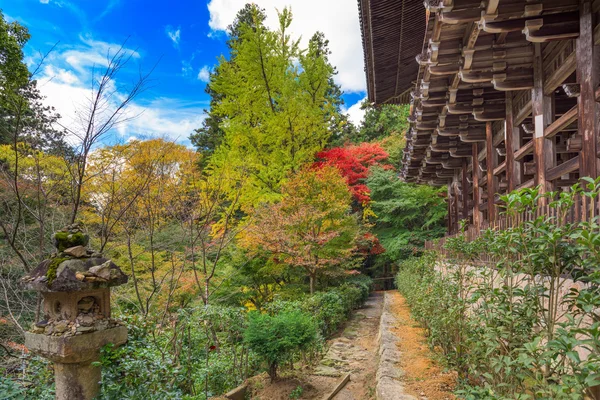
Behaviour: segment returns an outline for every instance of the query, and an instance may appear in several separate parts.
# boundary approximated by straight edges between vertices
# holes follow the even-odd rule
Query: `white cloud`
[[[178,47],[180,40],[181,29],[179,27],[176,29],[168,25],[165,29],[166,34],[173,43],[175,47]]]
[[[116,129],[121,138],[133,134],[137,137],[167,137],[178,142],[182,142],[186,141],[193,130],[200,127],[205,117],[202,107],[198,107],[186,108],[181,102],[171,99],[161,99],[147,105],[133,104],[128,108],[127,115],[135,118],[120,125]]]
[[[44,4],[48,4],[49,2],[49,0],[40,0],[40,3]]]
[[[193,71],[193,68],[190,62],[183,60],[182,61],[182,65],[181,72],[182,70],[182,75],[186,76],[190,75]]]
[[[45,65],[36,76],[41,93],[45,96],[47,105],[54,106],[61,117],[60,124],[72,130],[78,130],[84,122],[86,109],[90,102],[90,85],[93,69],[106,64],[106,54],[114,54],[120,46],[87,38],[81,38],[81,43],[63,50],[57,49],[48,58]],[[129,106],[125,118],[134,118],[115,126],[114,131],[117,139],[159,137],[164,137],[185,143],[192,130],[200,126],[205,117],[203,109],[207,105],[202,102],[187,102],[176,99],[159,98],[149,102],[138,99]],[[108,92],[114,92],[114,96],[102,107],[111,111],[125,95],[121,83],[128,83],[126,78],[124,82],[111,81]],[[134,58],[141,57],[138,53],[132,52]],[[132,63],[130,67],[136,69],[137,66]]]
[[[104,67],[108,65],[108,60],[123,46],[122,51],[133,59],[140,59],[140,54],[135,50],[125,47],[126,43],[120,44],[95,40],[88,36],[80,36],[79,39],[81,43],[68,47],[60,53],[56,51],[50,53],[47,63],[53,64],[57,62],[64,64],[66,68],[72,69],[79,74],[85,75],[91,72],[91,67]]]
[[[365,113],[365,110],[361,109],[361,105],[362,103],[366,98],[360,100],[351,106],[347,109],[341,110],[345,113],[348,114],[348,119],[358,127],[362,121],[364,117]]]
[[[364,63],[358,13],[358,6],[355,0],[261,0],[255,2],[266,11],[268,17],[266,23],[270,28],[277,28],[278,22],[276,15],[276,9],[280,10],[287,5],[291,6],[294,17],[290,30],[297,36],[302,36],[304,45],[316,31],[322,31],[330,42],[331,55],[330,60],[338,70],[338,74],[335,79],[345,92],[364,92],[366,88],[366,82],[364,72]],[[248,0],[210,0],[208,7],[210,14],[209,26],[214,31],[224,31],[233,21],[237,12],[246,4]]]
[[[207,83],[210,81],[210,77],[211,69],[209,66],[205,65],[205,66],[201,68],[198,74],[197,78],[201,81]]]
[[[75,85],[81,83],[79,77],[77,76],[71,71],[51,65],[45,65],[42,70],[42,76],[43,76],[59,84]]]

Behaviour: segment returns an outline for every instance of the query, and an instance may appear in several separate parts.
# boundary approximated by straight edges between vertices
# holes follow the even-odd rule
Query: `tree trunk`
[[[316,274],[317,273],[311,272],[309,276],[310,288],[310,294],[313,295],[314,293],[314,289],[316,278]]]
[[[269,364],[269,368],[268,373],[272,382],[274,382],[276,380],[277,376],[277,363],[275,362],[273,362]]]

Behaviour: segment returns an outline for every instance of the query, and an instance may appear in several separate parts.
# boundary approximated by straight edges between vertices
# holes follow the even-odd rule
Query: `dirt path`
[[[392,332],[398,337],[397,346],[403,356],[397,366],[403,371],[403,380],[405,391],[418,399],[437,400],[456,399],[452,393],[456,380],[456,374],[443,371],[441,367],[433,361],[433,356],[426,342],[425,333],[411,317],[410,310],[401,294],[396,291],[390,291],[386,294],[391,297],[391,310],[396,319]]]

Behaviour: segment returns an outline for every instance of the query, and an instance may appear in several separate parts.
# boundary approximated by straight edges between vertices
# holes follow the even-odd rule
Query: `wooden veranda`
[[[475,233],[485,226],[501,226],[503,222],[498,210],[499,196],[514,189],[539,186],[542,192],[566,190],[583,176],[598,177],[600,118],[600,0],[424,0],[360,0],[369,97],[376,104],[411,102],[410,123],[401,174],[406,181],[448,186],[448,230],[450,234],[457,232],[460,220],[467,220]],[[597,207],[584,201],[574,212],[573,218],[588,219]],[[403,60],[414,59],[411,68]],[[387,20],[393,10],[394,23]]]

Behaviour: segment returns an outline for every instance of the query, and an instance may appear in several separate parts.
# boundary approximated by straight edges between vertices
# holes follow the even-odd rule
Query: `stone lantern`
[[[101,368],[91,363],[99,360],[100,350],[105,344],[121,345],[127,341],[127,328],[118,321],[111,319],[110,296],[110,287],[120,285],[127,282],[128,278],[112,261],[87,248],[89,238],[78,224],[73,224],[54,234],[54,244],[57,251],[48,259],[39,264],[35,270],[23,278],[23,288],[40,292],[43,298],[43,319],[32,326],[30,332],[25,332],[25,345],[32,352],[48,359],[54,363],[54,368],[56,387],[56,400],[82,400],[93,399],[98,395],[101,376]]]

